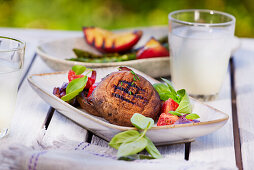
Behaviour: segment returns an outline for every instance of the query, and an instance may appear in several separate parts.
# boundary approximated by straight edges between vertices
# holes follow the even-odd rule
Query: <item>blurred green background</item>
[[[234,15],[236,18],[236,35],[243,37],[254,37],[254,31],[252,31],[254,26],[254,0],[142,0],[144,1],[136,0],[71,0],[0,0],[0,27],[12,27],[33,28],[50,29],[73,30],[81,30],[81,26],[97,26],[109,29],[116,29],[128,27],[162,25],[167,25],[168,21],[167,17],[168,13],[175,10],[192,8],[207,9],[212,9],[227,12]]]

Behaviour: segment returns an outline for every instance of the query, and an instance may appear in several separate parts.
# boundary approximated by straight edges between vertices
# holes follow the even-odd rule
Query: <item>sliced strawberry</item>
[[[169,113],[169,111],[175,111],[179,105],[179,104],[174,101],[174,100],[170,98],[164,102],[162,108],[161,113]]]
[[[85,75],[76,75],[76,74],[73,70],[69,70],[68,74],[68,78],[69,82],[70,82],[75,79],[83,77]]]
[[[157,126],[161,126],[170,125],[174,124],[179,118],[178,116],[170,114],[162,113],[159,118],[158,123],[157,121]]]
[[[139,59],[150,58],[161,57],[165,57],[169,56],[169,52],[165,47],[161,45],[159,41],[158,42],[155,38],[151,38],[145,45],[144,47],[140,48],[136,54],[138,60]]]
[[[130,32],[118,33],[114,33],[100,28],[92,27],[84,27],[83,30],[86,42],[100,51],[110,53],[127,51],[129,50],[138,42],[142,35],[142,31],[141,30]]]

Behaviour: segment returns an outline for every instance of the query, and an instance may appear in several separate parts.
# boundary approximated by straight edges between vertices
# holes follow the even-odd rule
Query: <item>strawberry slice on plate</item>
[[[139,40],[141,37],[143,32],[140,30],[130,32],[116,33],[111,32],[100,28],[94,27],[83,27],[83,31],[85,39],[87,43],[100,51],[108,53],[121,52],[130,50]]]

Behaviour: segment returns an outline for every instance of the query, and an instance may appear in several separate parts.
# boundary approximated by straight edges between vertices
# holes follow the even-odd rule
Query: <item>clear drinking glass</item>
[[[19,40],[7,37],[0,36],[0,138],[1,138],[7,135],[9,130],[10,125],[15,108],[18,87],[20,80],[22,70],[24,61],[25,43]]]
[[[175,11],[169,14],[169,43],[171,55],[171,71],[172,81],[176,88],[177,89],[186,89],[188,93],[194,97],[203,99],[204,100],[208,100],[214,98],[219,92],[226,74],[232,46],[231,42],[232,42],[234,36],[235,22],[234,16],[226,13],[210,10],[188,9],[190,10],[183,10]]]

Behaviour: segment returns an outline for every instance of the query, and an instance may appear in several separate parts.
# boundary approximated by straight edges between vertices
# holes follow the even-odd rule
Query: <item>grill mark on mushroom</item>
[[[143,89],[135,84],[135,83],[124,80],[120,80],[117,85],[114,85],[114,92],[112,93],[112,97],[113,96],[127,102],[132,104],[136,104],[137,106],[137,103],[133,101],[136,99],[144,100],[142,102],[143,104],[147,104],[149,101],[148,99],[142,96],[143,95],[145,94],[143,93],[147,91]],[[116,93],[117,91],[118,90],[119,90],[131,96],[133,96],[133,98],[131,100],[127,99],[122,95]],[[122,83],[124,83],[128,85],[126,88],[118,86]],[[136,92],[131,91],[131,87],[136,89]],[[142,93],[139,93],[140,92]]]
[[[131,101],[118,94],[114,93],[112,93],[113,96],[120,99],[129,103],[133,104],[135,103]]]

